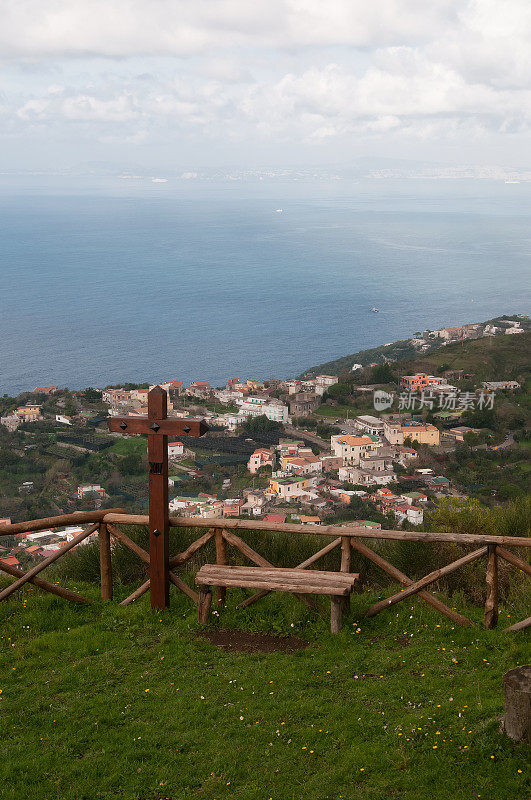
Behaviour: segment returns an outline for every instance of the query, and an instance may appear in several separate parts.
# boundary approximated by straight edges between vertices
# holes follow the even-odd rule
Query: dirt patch
[[[411,643],[409,638],[407,637],[397,636],[396,638],[396,642],[402,647],[409,647]]]
[[[264,634],[246,632],[240,630],[220,629],[211,631],[198,631],[197,635],[208,640],[212,644],[221,648],[228,652],[265,653],[281,652],[290,653],[308,647],[309,643],[295,636],[275,636]]]

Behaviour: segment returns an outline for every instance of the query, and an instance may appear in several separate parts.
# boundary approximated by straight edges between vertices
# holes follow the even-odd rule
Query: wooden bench
[[[331,600],[331,631],[336,634],[341,628],[343,610],[358,579],[359,574],[312,570],[234,566],[221,566],[208,564],[201,567],[196,576],[196,583],[199,587],[198,617],[200,623],[207,624],[212,600],[211,587],[235,587],[269,591],[277,591],[303,595],[308,594],[318,594],[329,595]]]

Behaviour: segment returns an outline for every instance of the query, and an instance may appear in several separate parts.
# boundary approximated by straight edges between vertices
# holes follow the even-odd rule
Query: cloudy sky
[[[531,0],[152,0],[0,0],[0,167],[55,168],[95,160],[174,168],[226,166],[341,164],[362,156],[432,159],[448,163],[486,163],[530,167],[531,85]]]

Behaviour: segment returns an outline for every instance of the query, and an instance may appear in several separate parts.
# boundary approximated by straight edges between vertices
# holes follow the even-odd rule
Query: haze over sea
[[[481,181],[389,181],[317,183],[195,183],[168,179],[168,183],[112,178],[78,179],[0,175],[0,267],[2,279],[0,327],[0,393],[14,394],[44,383],[79,388],[126,382],[205,379],[222,386],[227,377],[262,378],[293,376],[308,367],[362,349],[411,336],[416,330],[484,320],[505,313],[526,313],[531,249],[531,185]]]

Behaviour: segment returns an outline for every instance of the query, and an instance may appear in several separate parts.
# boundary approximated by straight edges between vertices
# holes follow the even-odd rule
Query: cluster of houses
[[[256,449],[251,455],[247,465],[250,473],[254,475],[265,467],[269,482],[263,493],[264,503],[272,502],[306,504],[316,513],[326,509],[331,503],[338,502],[349,504],[353,495],[370,500],[374,495],[366,492],[362,487],[384,487],[397,481],[396,464],[406,467],[418,458],[416,450],[403,444],[412,429],[419,430],[420,439],[425,438],[427,425],[417,425],[412,421],[382,419],[366,415],[357,418],[354,422],[359,431],[355,434],[340,434],[331,436],[329,452],[317,455],[302,441],[281,441],[276,447]],[[405,514],[402,506],[393,508],[399,521],[407,520],[416,524],[422,522],[422,509],[417,506],[413,498],[402,498],[395,503],[405,503],[417,509]],[[358,487],[351,491],[343,489],[346,483]],[[263,505],[253,513],[263,513]],[[428,431],[430,442],[433,435]]]
[[[212,411],[204,412],[204,418],[212,424],[233,431],[249,418],[265,415],[271,421],[286,424],[291,416],[304,416],[315,410],[320,404],[323,395],[328,388],[338,382],[337,376],[320,375],[310,380],[269,380],[267,387],[263,382],[253,380],[241,381],[236,378],[228,378],[224,388],[213,388],[208,381],[200,380],[192,382],[187,388],[181,382],[175,380],[159,384],[168,393],[168,410],[173,412],[175,400],[180,397],[180,407],[187,399],[198,401],[198,404],[221,404],[234,409],[223,413]],[[127,390],[123,388],[103,390],[102,399],[109,407],[109,416],[130,415],[144,415],[147,411],[147,402],[148,388]],[[289,398],[287,404],[273,395],[284,392]],[[179,414],[187,413],[185,409],[179,408]]]
[[[0,561],[8,566],[19,567],[23,556],[25,560],[39,561],[49,556],[66,545],[75,537],[84,531],[84,527],[68,526],[61,530],[46,530],[35,532],[24,532],[13,535],[16,543],[12,548],[6,548],[0,545]],[[79,543],[76,547],[82,547],[96,540],[99,533],[95,532]],[[0,520],[0,525],[10,524],[12,519],[4,518]]]
[[[33,422],[42,419],[41,410],[41,406],[34,404],[28,404],[20,406],[8,414],[0,418],[0,424],[4,425],[10,432],[15,431],[21,423]]]
[[[405,520],[413,524],[421,524],[423,520],[423,504],[429,500],[423,491],[394,495],[386,485],[398,479],[393,467],[397,462],[407,466],[419,457],[414,449],[398,445],[392,446],[373,435],[364,434],[359,436],[341,435],[331,437],[331,453],[317,456],[303,441],[285,440],[271,448],[259,448],[249,457],[248,470],[254,476],[267,466],[267,486],[263,488],[250,487],[244,490],[241,497],[222,499],[213,494],[201,493],[196,497],[176,496],[170,502],[170,512],[185,516],[197,516],[205,518],[238,517],[244,516],[257,517],[270,522],[290,520],[308,524],[320,524],[323,515],[352,502],[353,496],[374,504],[384,513],[393,513],[399,525]],[[418,475],[419,482],[428,483],[428,477]],[[347,489],[344,484],[353,484],[355,488]],[[363,490],[363,486],[371,487],[372,491]]]
[[[435,340],[442,340],[438,343],[444,346],[452,343],[466,340],[499,335],[504,334],[511,335],[524,333],[524,329],[520,321],[508,319],[501,319],[496,324],[474,323],[458,326],[454,326],[433,331],[427,330],[417,334],[410,340],[412,344],[420,350],[425,351],[431,349]],[[528,318],[524,315],[522,315],[523,320]]]

